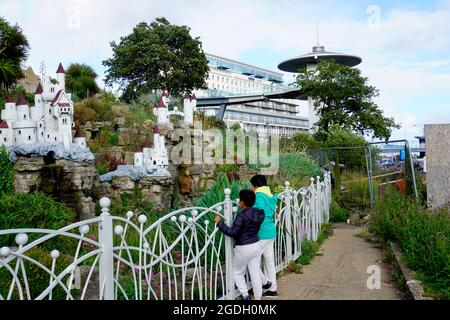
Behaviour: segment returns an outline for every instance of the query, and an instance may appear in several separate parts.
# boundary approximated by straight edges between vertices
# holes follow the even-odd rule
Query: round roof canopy
[[[333,60],[340,64],[351,67],[358,65],[362,62],[362,58],[358,57],[358,56],[325,51],[324,46],[313,46],[313,52],[282,62],[278,66],[279,69],[286,72],[298,73],[298,70],[301,69],[306,68],[308,64],[316,64],[322,60]]]

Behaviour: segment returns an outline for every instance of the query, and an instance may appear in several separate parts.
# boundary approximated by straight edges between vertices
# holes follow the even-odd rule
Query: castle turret
[[[22,94],[17,101],[17,121],[15,122],[13,127],[14,143],[21,144],[35,144],[37,139],[36,122],[31,120],[30,113],[30,109],[28,103]]]
[[[30,113],[30,111],[28,103],[23,95],[21,94],[16,104],[17,106],[17,120],[22,122],[31,120]]]
[[[169,117],[168,104],[170,100],[169,98],[169,94],[167,90],[164,90],[164,91],[159,101],[155,104],[154,108],[157,118],[157,123],[160,124],[168,124],[170,121]]]
[[[10,94],[7,98],[6,104],[5,105],[5,109],[1,111],[1,119],[5,120],[9,123],[10,127],[12,123],[13,122],[17,120],[17,115],[16,104],[12,96]]]
[[[35,92],[34,101],[34,107],[30,108],[31,117],[34,121],[38,121],[37,122],[41,120],[45,113],[45,107],[42,94],[43,94],[43,88],[40,82]]]
[[[134,166],[143,166],[144,162],[144,157],[143,150],[142,146],[137,146],[134,155]]]
[[[188,93],[186,93],[184,97],[184,123],[191,125],[193,125],[193,121],[194,121],[193,117],[196,105],[196,100],[195,95],[192,96]]]
[[[62,63],[60,63],[56,72],[57,76],[57,80],[59,85],[59,89],[65,91],[65,71],[63,66]]]
[[[0,122],[0,146],[9,146],[13,144],[13,133],[12,129],[8,124],[6,120],[4,120]]]
[[[80,147],[85,148],[87,147],[86,142],[86,140],[80,129],[80,127],[77,127],[74,137],[74,144]]]

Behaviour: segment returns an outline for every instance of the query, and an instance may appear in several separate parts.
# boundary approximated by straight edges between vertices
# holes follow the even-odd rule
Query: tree
[[[332,125],[328,133],[324,144],[326,148],[335,148],[337,149],[327,151],[327,159],[336,161],[337,155],[339,158],[339,162],[345,165],[348,170],[364,170],[366,166],[365,147],[367,143],[364,136],[356,134],[350,130],[342,128],[336,125]],[[347,149],[338,149],[341,147]]]
[[[199,38],[191,38],[189,27],[172,25],[164,18],[158,18],[150,24],[140,23],[134,28],[132,33],[122,38],[119,43],[111,42],[113,57],[102,62],[107,67],[106,74],[106,82],[109,86],[117,82],[123,91],[123,99],[128,100],[136,99],[141,93],[149,93],[155,90],[167,88],[170,92],[178,94],[205,86],[205,79],[209,70],[207,59],[203,51]]]
[[[99,92],[99,88],[95,80],[98,77],[93,68],[85,64],[75,63],[69,66],[66,72],[66,86],[69,91],[74,94],[79,98],[86,98],[90,96],[94,95]]]
[[[355,131],[361,134],[368,134],[372,133],[373,137],[388,140],[391,135],[393,128],[399,128],[393,118],[384,117],[382,110],[374,103],[373,99],[379,95],[379,91],[375,87],[368,85],[368,79],[361,76],[361,71],[356,68],[347,67],[330,60],[324,60],[319,62],[317,69],[308,71],[305,69],[301,70],[296,81],[304,94],[313,98],[315,101],[314,107],[320,118],[319,122],[315,124],[318,128],[319,134],[316,136],[323,141],[333,124]]]
[[[18,25],[11,26],[4,18],[0,17],[0,90],[7,90],[19,79],[23,76],[22,65],[27,60],[29,49],[29,44],[27,39]]]

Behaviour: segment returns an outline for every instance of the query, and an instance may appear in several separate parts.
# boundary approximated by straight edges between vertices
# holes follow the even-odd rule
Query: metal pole
[[[372,178],[372,172],[371,155],[371,151],[369,146],[366,146],[365,150],[366,160],[367,172],[368,178],[368,182],[369,190],[370,194],[371,208],[374,208],[374,200]]]
[[[102,219],[99,223],[99,241],[102,251],[99,262],[99,272],[100,300],[114,300],[114,286],[113,263],[113,233],[112,218],[109,213],[109,209],[111,202],[109,198],[104,197],[100,200],[100,204],[102,213],[101,215]]]
[[[285,223],[286,223],[285,227],[287,231],[286,234],[286,252],[287,250],[286,257],[286,262],[289,263],[292,257],[292,236],[293,232],[291,214],[291,198],[290,187],[289,189],[290,184],[287,180],[285,183],[286,202],[285,215]]]
[[[233,243],[233,239],[229,237],[225,237],[225,253],[226,275],[226,292],[227,300],[235,300],[235,288],[234,269],[233,260],[234,262]],[[231,194],[231,190],[227,188],[224,192],[225,194],[224,216],[226,225],[231,228],[233,222],[232,203],[230,198]]]
[[[413,162],[411,150],[409,144],[410,143],[406,140],[405,139],[405,143],[408,150],[410,160],[410,164],[412,173],[412,176],[416,201],[419,202],[418,191],[417,187],[415,174]]]

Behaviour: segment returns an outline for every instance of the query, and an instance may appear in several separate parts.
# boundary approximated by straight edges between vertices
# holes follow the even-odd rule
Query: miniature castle
[[[5,109],[1,111],[0,136],[0,146],[9,147],[19,145],[62,145],[65,150],[70,150],[75,146],[86,148],[86,141],[79,130],[72,138],[72,128],[76,125],[73,121],[74,111],[74,105],[70,93],[65,92],[65,71],[61,63],[57,70],[57,80],[55,81],[48,76],[44,78],[43,84],[39,84],[36,90],[34,98],[34,106],[30,107],[22,94],[16,102],[9,96],[5,105]]]
[[[153,130],[153,148],[147,140],[143,146],[138,146],[134,154],[134,165],[119,165],[116,171],[107,173],[101,176],[100,179],[102,182],[109,181],[115,176],[129,176],[136,180],[145,176],[171,177],[168,170],[169,164],[169,159],[164,136],[160,133],[159,126],[166,126],[170,124],[170,115],[178,114],[184,117],[183,122],[188,125],[193,125],[197,102],[195,95],[185,94],[184,99],[184,112],[179,112],[176,106],[173,111],[169,111],[168,106],[170,99],[168,91],[164,90],[160,100],[154,105],[154,112],[157,117],[157,125]]]

